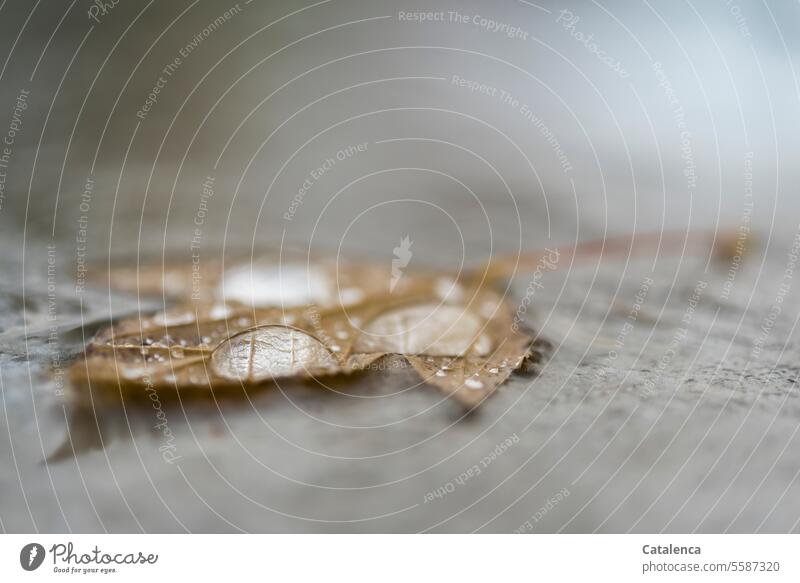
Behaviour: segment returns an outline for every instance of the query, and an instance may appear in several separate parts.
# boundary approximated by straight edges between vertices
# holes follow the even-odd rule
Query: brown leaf
[[[290,309],[313,304],[323,308],[355,305],[369,296],[386,292],[389,288],[390,274],[388,269],[369,263],[333,263],[317,259],[308,261],[283,260],[275,254],[263,258],[222,264],[218,261],[206,260],[196,266],[190,262],[180,263],[151,264],[145,263],[135,266],[112,267],[103,278],[94,279],[119,291],[148,295],[162,295],[185,302],[191,297],[200,302],[243,306],[255,309],[274,307]]]
[[[211,358],[212,369],[217,376],[242,382],[257,382],[282,378],[317,377],[355,370],[357,362],[337,359],[334,352],[322,342],[307,332],[289,326],[269,325],[238,334],[225,341],[213,351]]]
[[[135,395],[150,388],[176,390],[185,396],[252,386],[283,379],[304,379],[345,374],[364,369],[387,353],[404,356],[425,380],[470,407],[485,399],[522,364],[531,344],[531,336],[512,329],[512,310],[500,295],[468,280],[461,282],[447,275],[407,274],[388,290],[388,272],[369,265],[337,270],[321,264],[282,266],[266,263],[229,269],[217,285],[218,296],[208,303],[182,304],[151,317],[126,319],[103,331],[88,345],[85,359],[72,368],[73,382]]]
[[[94,345],[178,347],[190,352],[200,349],[212,348],[227,338],[234,334],[262,323],[289,323],[296,315],[276,309],[253,310],[240,307],[230,307],[219,303],[209,306],[182,305],[149,317],[137,317],[121,320],[114,325],[99,332],[92,341]]]
[[[187,396],[206,393],[211,389],[224,390],[285,378],[314,378],[362,370],[382,354],[350,355],[348,340],[333,340],[330,334],[344,329],[352,339],[356,337],[352,328],[345,328],[347,320],[342,310],[321,310],[312,306],[290,311],[270,308],[253,311],[245,308],[219,310],[217,306],[203,309],[184,306],[146,318],[130,318],[102,331],[88,344],[84,359],[72,366],[71,379],[75,385],[96,387],[115,394],[122,392],[135,395],[148,387],[180,391]]]
[[[432,303],[414,304],[389,310],[369,322],[360,335],[354,346],[355,351],[364,353],[373,352],[383,352],[409,355],[452,356],[461,356],[468,353],[487,354],[490,348],[490,339],[482,332],[483,320],[463,306]]]
[[[443,392],[469,407],[475,407],[492,394],[516,370],[522,365],[529,352],[531,338],[523,336],[517,336],[507,340],[502,340],[497,348],[486,358],[471,356],[458,358],[446,357],[407,356],[408,360],[425,381],[440,388]]]
[[[221,269],[220,262],[205,260],[202,264],[202,272],[195,271],[192,261],[176,262],[147,261],[131,264],[116,262],[107,269],[103,266],[97,266],[89,270],[90,280],[101,286],[106,285],[112,289],[133,294],[188,298],[193,292],[196,285],[205,292],[219,280]],[[204,293],[202,299],[206,301],[213,299],[212,294]],[[197,277],[198,272],[202,277]]]
[[[357,352],[379,351],[404,355],[426,382],[436,386],[466,406],[473,407],[492,394],[524,362],[530,351],[532,337],[527,333],[513,328],[513,310],[497,293],[482,288],[465,295],[473,300],[468,303],[415,303],[385,312],[368,323],[354,347]]]

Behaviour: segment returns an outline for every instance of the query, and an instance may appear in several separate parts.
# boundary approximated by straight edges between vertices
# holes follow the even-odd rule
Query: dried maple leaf
[[[188,394],[206,391],[210,388],[222,390],[234,387],[291,377],[316,377],[360,370],[368,363],[365,357],[338,359],[332,349],[314,336],[310,326],[300,311],[287,312],[271,309],[248,315],[235,311],[225,318],[196,319],[192,324],[180,319],[178,324],[170,325],[162,313],[150,318],[124,320],[98,334],[88,346],[83,360],[74,364],[70,372],[73,383],[112,390],[151,386],[161,389],[178,389]],[[306,329],[289,325],[289,320]]]
[[[73,366],[71,376],[76,384],[87,383],[120,391],[133,387],[173,388],[184,394],[209,394],[209,389],[246,388],[281,379],[315,378],[363,370],[383,355],[399,355],[407,359],[424,380],[471,408],[492,394],[516,370],[527,370],[546,344],[514,324],[513,310],[506,298],[489,289],[492,284],[538,264],[543,258],[568,264],[579,258],[596,258],[671,247],[685,252],[688,246],[705,251],[715,235],[678,233],[641,234],[580,244],[569,248],[498,259],[460,277],[438,273],[403,273],[399,280],[390,270],[371,264],[330,264],[323,261],[279,262],[276,255],[223,268],[223,263],[205,261],[202,277],[195,277],[193,265],[141,265],[110,269],[108,284],[120,290],[141,293],[158,293],[184,301],[191,296],[195,303],[180,305],[150,318],[125,320],[99,333],[89,345],[84,359]]]
[[[364,302],[346,312],[342,307],[324,309],[314,305],[285,310],[277,308],[256,309],[218,304],[197,307],[189,305],[179,306],[150,317],[125,319],[98,333],[88,346],[83,360],[72,366],[71,375],[74,384],[110,389],[112,394],[123,388],[155,387],[181,390],[186,394],[206,391],[210,388],[222,390],[237,386],[287,378],[313,378],[362,370],[382,354],[350,354],[350,348],[357,335],[354,325],[380,309],[381,301]]]
[[[531,336],[511,330],[511,310],[499,295],[478,287],[468,289],[449,277],[410,276],[390,293],[381,292],[365,293],[358,303],[325,308],[312,304],[286,310],[275,308],[249,308],[216,303],[205,307],[179,306],[149,318],[124,320],[98,334],[87,349],[85,360],[73,366],[72,382],[110,389],[155,387],[176,389],[186,395],[286,379],[317,378],[362,370],[386,354],[405,355],[423,378],[469,406],[478,402],[493,392],[524,359],[531,343]],[[479,381],[483,364],[490,376]],[[440,364],[434,372],[426,370],[432,361]],[[455,385],[462,374],[461,391]]]

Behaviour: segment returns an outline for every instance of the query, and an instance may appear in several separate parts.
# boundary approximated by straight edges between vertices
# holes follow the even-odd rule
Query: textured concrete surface
[[[735,294],[722,298],[728,270],[699,259],[662,260],[654,273],[650,261],[608,262],[545,275],[535,297],[532,322],[542,325],[555,350],[537,378],[515,377],[477,412],[467,416],[433,390],[418,386],[411,371],[394,362],[355,381],[332,386],[334,390],[289,385],[239,401],[164,405],[179,460],[166,464],[158,449],[167,443],[150,408],[78,410],[64,406],[50,371],[53,345],[68,354],[80,348],[77,306],[59,306],[59,341],[49,344],[46,297],[35,291],[27,294],[28,342],[19,332],[20,300],[8,291],[3,294],[2,377],[3,410],[0,455],[3,464],[0,515],[6,531],[400,531],[757,531],[797,531],[799,516],[797,438],[796,294],[787,296],[775,326],[763,328],[782,282],[784,262],[778,256],[761,267],[757,257],[737,274]],[[85,297],[85,322],[107,318],[109,297],[102,292]],[[80,452],[45,462],[69,438]],[[743,291],[760,271],[761,287],[751,296]],[[114,314],[136,307],[130,300],[118,299]],[[38,289],[37,278],[31,274],[29,289]]]
[[[166,67],[233,3],[121,1],[98,22],[88,20],[85,4],[0,1],[0,140],[14,132],[10,153],[0,150],[0,527],[4,531],[566,531],[798,531],[798,296],[791,253],[798,229],[800,91],[797,83],[800,7],[797,3],[503,2],[436,0],[429,10],[484,17],[527,33],[513,38],[476,22],[407,22],[399,13],[421,8],[392,0],[241,2],[240,9],[186,55],[144,117],[138,114]],[[409,268],[474,266],[492,256],[631,232],[752,227],[762,244],[741,266],[708,262],[705,254],[676,247],[544,272],[525,316],[554,347],[538,377],[516,376],[476,413],[466,416],[397,362],[331,389],[289,385],[235,402],[161,403],[171,434],[164,436],[153,408],[77,408],[65,401],[56,369],[79,352],[86,338],[111,318],[163,308],[163,300],[112,293],[104,285],[75,294],[80,259],[134,263],[140,257],[190,261],[196,238],[202,261],[279,246],[369,258],[389,266],[399,240],[414,240]],[[533,274],[518,275],[509,294],[522,303]],[[597,56],[599,51],[625,68],[626,75]]]

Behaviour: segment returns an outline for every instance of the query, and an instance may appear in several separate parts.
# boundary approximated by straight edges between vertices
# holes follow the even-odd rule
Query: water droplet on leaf
[[[215,373],[225,378],[246,381],[257,381],[294,376],[298,374],[310,374],[321,369],[338,367],[338,363],[327,348],[318,340],[303,332],[292,328],[281,326],[269,326],[240,334],[226,341],[213,352],[211,361]]]
[[[475,390],[479,390],[485,387],[482,382],[476,378],[470,378],[465,381],[465,385],[470,389]]]
[[[391,310],[379,316],[367,324],[355,344],[354,349],[358,352],[382,352],[414,355],[419,354],[437,356],[460,356],[470,352],[478,354],[486,354],[491,348],[489,339],[481,335],[482,320],[461,306],[442,305],[430,303]]]

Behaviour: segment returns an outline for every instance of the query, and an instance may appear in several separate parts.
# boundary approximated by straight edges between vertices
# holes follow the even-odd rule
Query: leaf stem
[[[729,248],[731,239],[739,237],[739,229],[723,229],[691,232],[681,230],[645,233],[634,233],[624,236],[612,237],[514,255],[503,256],[489,261],[482,267],[472,272],[470,280],[481,279],[481,285],[491,284],[503,279],[513,278],[521,272],[537,268],[546,259],[555,255],[558,259],[558,265],[570,265],[575,261],[590,259],[602,260],[608,257],[630,257],[654,252],[658,255],[692,255],[715,254],[723,255],[725,250]]]

